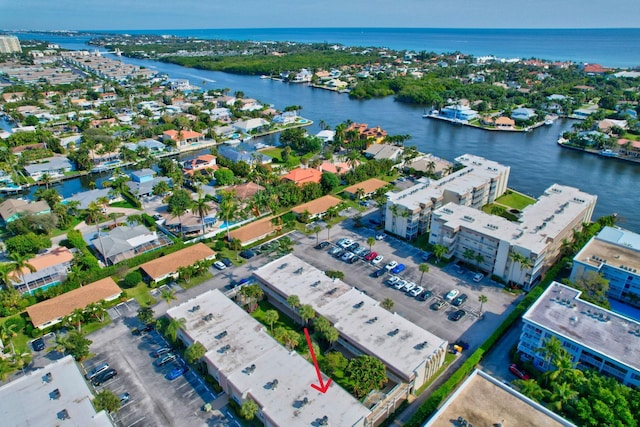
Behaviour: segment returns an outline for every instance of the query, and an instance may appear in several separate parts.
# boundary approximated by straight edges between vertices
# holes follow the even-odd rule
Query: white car
[[[374,265],[376,265],[380,263],[384,258],[382,255],[378,255],[370,262]]]
[[[399,290],[405,287],[407,283],[407,281],[405,280],[398,280],[393,287],[398,290]]]
[[[410,291],[409,292],[411,296],[416,297],[421,294],[424,290],[424,288],[420,286],[416,286],[415,288]]]
[[[398,265],[397,261],[394,260],[390,262],[385,266],[385,269],[389,271],[396,267]]]
[[[350,260],[352,258],[356,256],[354,254],[350,252],[346,252],[341,258],[342,260],[346,262]]]
[[[383,233],[378,233],[375,237],[376,240],[382,240],[384,239],[386,235]]]
[[[345,248],[346,248],[354,243],[353,240],[349,239],[347,239],[341,242],[339,240],[338,245],[339,246],[344,249]]]
[[[445,297],[446,300],[451,301],[456,297],[459,295],[459,290],[455,289],[454,289],[450,291],[449,291]]]
[[[406,292],[409,292],[415,288],[416,288],[417,285],[416,284],[412,282],[408,282],[405,286],[403,290]]]
[[[226,269],[226,265],[221,261],[217,261],[213,264],[215,268],[219,270],[223,270]]]
[[[477,283],[478,282],[480,282],[484,277],[485,276],[481,273],[476,273],[473,278],[472,280]]]
[[[387,279],[386,283],[391,286],[395,285],[400,279],[396,276],[392,276],[388,279]]]

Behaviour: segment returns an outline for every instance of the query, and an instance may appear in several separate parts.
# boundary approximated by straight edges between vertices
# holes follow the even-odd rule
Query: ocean
[[[640,67],[640,28],[632,29],[445,29],[411,28],[261,28],[255,29],[128,30],[108,32],[123,34],[153,34],[210,39],[270,41],[291,41],[309,43],[317,43],[342,44],[348,46],[383,47],[396,50],[431,51],[438,53],[460,52],[477,56],[492,55],[503,58],[538,58],[550,60],[567,60],[579,63],[598,63],[604,66],[622,68]]]

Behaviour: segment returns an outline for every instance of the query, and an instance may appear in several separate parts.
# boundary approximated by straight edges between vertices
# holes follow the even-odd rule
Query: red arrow
[[[311,384],[311,387],[315,389],[324,394],[328,389],[333,379],[329,378],[325,385],[321,372],[318,365],[318,363],[314,351],[309,333],[306,327],[304,331],[310,352],[318,378],[320,385],[315,384]]]

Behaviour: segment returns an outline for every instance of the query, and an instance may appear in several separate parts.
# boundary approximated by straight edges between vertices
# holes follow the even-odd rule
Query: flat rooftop
[[[204,356],[243,397],[251,396],[262,409],[264,415],[279,426],[310,426],[326,415],[329,419],[330,425],[345,426],[361,425],[370,411],[343,389],[333,382],[326,394],[322,394],[309,386],[318,382],[314,367],[295,351],[290,352],[269,336],[264,327],[218,290],[210,290],[166,312],[171,318],[184,318],[186,322],[183,331],[194,340],[200,341],[208,351]],[[246,369],[252,365],[256,367],[251,373]],[[302,341],[299,346],[307,346]],[[205,320],[210,313],[211,319]],[[223,350],[228,344],[229,350]],[[272,385],[277,379],[277,386]]]
[[[606,263],[612,267],[619,268],[625,267],[630,268],[632,273],[636,273],[640,266],[640,235],[627,230],[610,227],[605,227],[599,234],[589,241],[577,256],[576,254],[576,259],[599,268],[601,264]]]
[[[299,297],[301,304],[309,304],[321,315],[333,323],[345,340],[358,347],[364,352],[382,360],[389,369],[408,380],[412,378],[417,367],[443,347],[448,346],[446,341],[423,329],[408,320],[381,307],[378,301],[353,288],[340,280],[330,279],[321,271],[291,253],[262,267],[253,273],[261,281],[285,298],[294,294]]]
[[[91,402],[93,396],[83,376],[71,356],[67,356],[61,359],[6,384],[0,388],[0,416],[3,426],[8,427],[38,426],[47,427],[60,425],[79,426],[113,426],[104,410],[97,414]],[[69,418],[63,421],[63,413],[65,409]]]
[[[579,299],[580,291],[554,281],[525,314],[523,318],[576,342],[596,353],[604,355],[636,370],[640,370],[640,322],[631,319]]]
[[[449,427],[456,426],[458,418],[462,417],[471,425],[481,427],[496,426],[499,422],[504,426],[531,427],[575,427],[575,425],[502,383],[482,371],[476,370],[426,423],[424,427]]]

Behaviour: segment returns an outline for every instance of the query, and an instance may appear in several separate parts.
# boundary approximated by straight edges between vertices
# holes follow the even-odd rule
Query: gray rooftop
[[[47,172],[68,169],[73,167],[73,163],[67,158],[63,156],[58,157],[54,157],[43,159],[43,163],[37,163],[26,165],[24,168],[30,175]]]
[[[549,287],[525,314],[523,318],[542,327],[567,338],[636,370],[640,370],[640,322],[631,319],[579,299],[580,291],[554,281]]]
[[[155,231],[151,231],[141,224],[134,226],[119,226],[113,229],[100,239],[97,237],[91,240],[92,245],[107,258],[111,258],[117,255],[134,249],[159,239],[159,235]]]
[[[101,189],[96,189],[84,191],[75,194],[70,197],[66,198],[65,201],[76,201],[80,202],[79,209],[87,209],[90,203],[97,201],[100,197],[105,197],[109,198],[109,194],[111,190],[108,188],[103,188]]]
[[[366,353],[377,357],[392,371],[408,380],[412,378],[417,367],[441,348],[448,346],[446,341],[423,329],[397,314],[392,313],[381,307],[378,302],[339,280],[332,280],[315,267],[290,254],[265,265],[254,273],[259,279],[284,297],[295,294],[299,297],[301,304],[309,304],[322,316],[331,321],[343,337]],[[424,342],[428,342],[424,348],[415,347]],[[397,329],[398,333],[393,335],[389,333]]]
[[[248,395],[258,403],[265,417],[277,426],[309,426],[324,416],[328,416],[331,425],[342,426],[363,425],[364,418],[371,414],[369,410],[333,382],[326,394],[321,394],[309,386],[318,381],[313,366],[297,353],[288,351],[267,334],[264,327],[218,290],[210,290],[166,312],[172,318],[184,318],[186,323],[183,329],[192,340],[201,342],[207,350],[205,357],[245,399]],[[279,382],[276,388],[269,386],[276,378]],[[231,346],[228,351],[222,353],[221,348],[227,345]],[[252,365],[256,367],[249,375],[246,369]],[[306,405],[300,405],[305,397],[309,400]],[[203,320],[209,314],[213,315],[211,320]],[[194,312],[193,306],[201,306]],[[219,335],[226,330],[225,336]]]
[[[91,401],[93,397],[89,388],[72,357],[67,356],[61,359],[6,384],[0,388],[0,418],[3,426],[8,427],[17,426],[43,427],[58,426],[76,426],[80,427],[91,426],[113,426],[104,410],[96,414]],[[63,421],[61,416],[64,409],[70,417]]]

